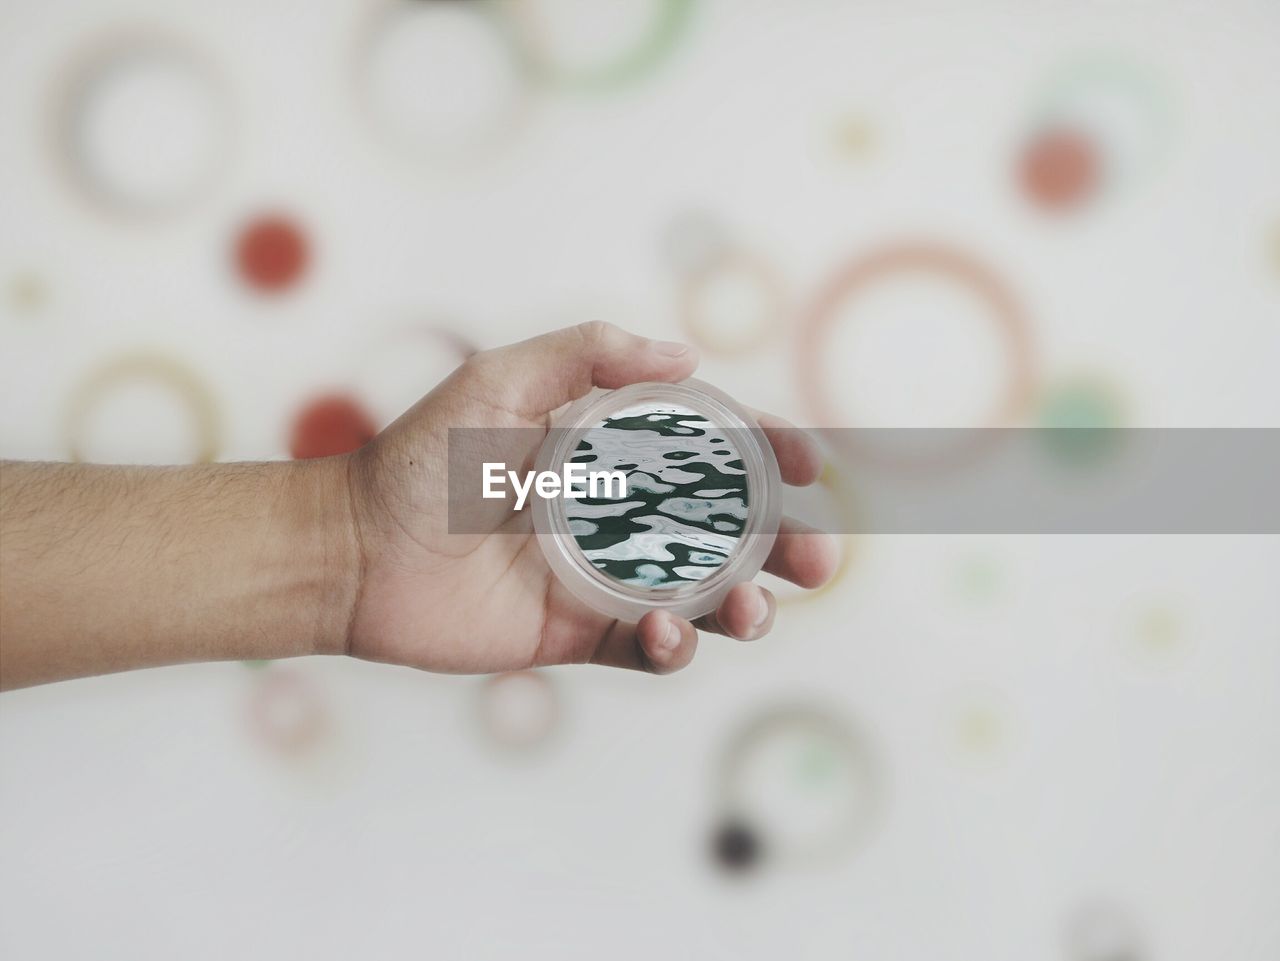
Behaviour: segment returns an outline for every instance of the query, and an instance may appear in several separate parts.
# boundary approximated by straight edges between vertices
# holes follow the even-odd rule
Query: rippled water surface
[[[629,584],[662,589],[706,578],[725,562],[739,544],[749,510],[749,489],[743,463],[727,432],[692,410],[677,406],[647,406],[622,410],[589,430],[572,459],[587,466],[588,471],[624,471],[627,476],[627,497],[622,500],[602,498],[562,499],[574,538],[591,563],[612,577]]]

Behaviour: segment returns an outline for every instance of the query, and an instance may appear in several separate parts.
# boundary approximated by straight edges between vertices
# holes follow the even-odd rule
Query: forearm
[[[269,658],[343,651],[358,586],[358,548],[351,515],[344,457],[316,461],[153,468],[9,462],[0,467],[0,689],[140,667],[203,660]]]

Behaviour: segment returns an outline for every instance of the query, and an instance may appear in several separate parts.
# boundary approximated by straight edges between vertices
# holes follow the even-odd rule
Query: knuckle
[[[460,374],[473,382],[494,387],[507,381],[503,376],[504,362],[501,353],[497,350],[488,350],[475,353],[466,359],[460,367]]]
[[[611,323],[601,320],[592,320],[578,324],[574,329],[587,348],[598,348],[614,336],[618,329]]]
[[[494,362],[494,351],[490,350],[476,352],[466,358],[460,366],[464,371],[484,371],[490,368]]]

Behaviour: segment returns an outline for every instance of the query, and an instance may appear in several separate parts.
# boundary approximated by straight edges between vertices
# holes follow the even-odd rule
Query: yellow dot
[[[15,309],[24,312],[34,312],[43,307],[47,300],[47,289],[40,277],[32,273],[20,273],[12,279],[9,286],[9,298]]]
[[[986,753],[997,748],[1003,738],[1003,724],[995,712],[987,708],[974,707],[960,717],[958,732],[962,746],[967,750],[977,753]]]
[[[1179,647],[1182,637],[1177,618],[1170,610],[1163,608],[1154,608],[1145,612],[1139,619],[1137,634],[1140,646],[1145,652],[1161,655],[1172,653]]]
[[[842,120],[837,126],[835,134],[836,147],[845,158],[856,160],[865,159],[875,147],[875,133],[870,123],[864,117],[849,117]]]

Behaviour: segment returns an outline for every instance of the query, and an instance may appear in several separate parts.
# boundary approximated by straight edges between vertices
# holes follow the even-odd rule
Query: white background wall
[[[1268,961],[1280,952],[1280,542],[1274,537],[862,537],[848,577],[828,596],[784,612],[772,637],[752,646],[709,637],[686,672],[664,680],[583,668],[550,671],[563,722],[549,742],[524,755],[495,750],[477,720],[483,682],[334,660],[180,667],[55,685],[0,696],[0,952],[6,957],[841,957],[1119,960],[1072,950],[1062,931],[1087,903],[1107,901],[1142,934],[1142,959]],[[700,375],[745,400],[803,421],[792,342],[806,303],[840,263],[900,237],[934,237],[988,262],[1027,306],[1043,385],[1085,371],[1114,384],[1132,426],[1280,426],[1280,7],[1268,2],[699,2],[672,56],[634,87],[592,95],[532,86],[526,124],[495,156],[458,172],[415,162],[372,134],[353,87],[359,3],[5,2],[0,17],[0,456],[66,458],[66,410],[79,382],[110,357],[143,348],[181,359],[205,379],[221,405],[224,460],[286,457],[289,420],[310,396],[333,387],[388,388],[356,360],[407,319],[443,324],[488,347],[592,316],[658,336],[679,339],[678,280],[662,259],[662,232],[681,211],[711,211],[784,277],[795,302],[770,346],[741,360],[707,356]],[[118,22],[160,24],[197,45],[227,85],[234,121],[231,157],[210,191],[172,218],[145,226],[115,222],[80,203],[44,149],[51,91],[77,49]],[[863,848],[832,866],[723,879],[707,858],[716,761],[732,731],[770,703],[793,700],[831,705],[858,724],[882,758],[886,808]],[[854,307],[827,357],[837,401],[889,425],[964,417],[1001,371],[974,305],[924,281]],[[1167,149],[1142,162],[1143,110],[1106,117],[1108,157],[1135,170],[1093,204],[1066,217],[1046,217],[1027,202],[1012,174],[1040,86],[1056,65],[1098,50],[1151,75],[1172,120]],[[315,262],[297,290],[265,299],[239,285],[227,258],[237,224],[261,208],[286,209],[308,228]],[[94,451],[104,457],[162,460],[186,457],[182,414],[145,390],[93,415]],[[296,671],[331,719],[328,736],[295,757],[256,740],[246,716],[266,677]],[[645,17],[622,0],[550,24],[566,56],[597,56]],[[465,46],[454,63],[428,64],[407,102],[479,109]],[[424,347],[423,388],[448,364]],[[865,149],[840,146],[850,125],[869,132]],[[976,713],[992,733],[978,745],[965,735]]]

